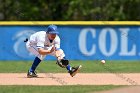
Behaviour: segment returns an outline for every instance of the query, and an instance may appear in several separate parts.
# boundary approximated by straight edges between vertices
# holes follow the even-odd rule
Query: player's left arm
[[[56,47],[55,52],[55,56],[59,59],[63,59],[63,56],[64,54],[60,47],[60,39],[61,38],[57,37],[54,43],[55,49]]]
[[[64,59],[63,58],[62,54],[63,55],[64,54],[63,51],[59,50],[56,50],[55,54],[58,60]]]
[[[55,55],[57,58],[57,60],[56,65],[57,63],[60,67],[65,68],[66,68],[69,63],[69,61],[63,57],[65,57],[65,55],[63,51],[60,47],[60,39],[59,38],[55,41],[55,45],[54,45],[56,49],[55,51]]]

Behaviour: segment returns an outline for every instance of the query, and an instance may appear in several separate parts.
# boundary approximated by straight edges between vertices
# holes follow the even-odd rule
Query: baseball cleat
[[[72,77],[76,75],[79,71],[82,66],[80,65],[81,66],[74,67],[73,66],[71,71],[69,71],[69,72]]]
[[[27,78],[31,78],[36,77],[38,76],[36,71],[31,72],[29,71],[28,70],[27,77]]]

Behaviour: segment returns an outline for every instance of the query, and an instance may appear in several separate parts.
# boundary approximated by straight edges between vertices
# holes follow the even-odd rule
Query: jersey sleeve
[[[40,48],[44,48],[44,41],[45,41],[43,37],[39,36],[37,36],[36,40],[37,38],[37,46],[35,47]]]
[[[60,48],[60,38],[58,36],[55,40],[54,44],[56,48],[56,50],[59,50]]]

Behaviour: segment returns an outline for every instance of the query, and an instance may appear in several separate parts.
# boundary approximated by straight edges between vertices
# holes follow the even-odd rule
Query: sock
[[[36,67],[38,66],[41,61],[37,56],[34,60],[34,61],[29,71],[31,72],[35,71]]]
[[[71,66],[68,64],[66,68],[68,71],[71,71]]]

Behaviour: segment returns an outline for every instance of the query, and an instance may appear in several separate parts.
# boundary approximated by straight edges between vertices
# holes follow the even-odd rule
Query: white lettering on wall
[[[106,56],[110,56],[114,54],[117,48],[118,44],[117,35],[114,29],[110,28],[104,28],[101,32],[99,36],[99,47],[102,53]],[[110,44],[110,49],[111,50],[107,51],[106,46],[106,41],[107,43],[106,39],[107,41],[106,35],[107,37],[107,33],[111,34],[110,35],[110,41],[111,39]]]
[[[116,30],[117,29],[111,28],[104,28],[100,30],[99,35],[97,32],[96,34],[96,29],[92,28],[85,28],[81,30],[79,37],[79,48],[81,52],[82,53],[87,56],[91,56],[95,54],[97,52],[101,53],[105,56],[113,56],[114,54],[116,55],[123,56],[135,56],[137,52],[138,54],[139,56],[140,54],[139,50],[137,51],[137,45],[138,47],[137,42],[139,41],[135,42],[134,42],[135,37],[133,38],[131,34],[130,36],[130,28],[119,28],[117,31],[121,31],[120,32],[116,32]],[[89,50],[88,51],[87,40],[87,33],[89,33],[90,32],[92,36],[93,37],[89,40],[93,41],[93,39],[94,39],[98,40],[98,44],[97,42],[93,42],[90,47],[92,48]],[[140,33],[140,28],[138,29],[139,31]],[[116,54],[114,53],[118,53]]]
[[[121,28],[119,29],[121,33],[120,49],[120,51],[119,55],[124,56],[131,56],[136,55],[136,46],[137,45],[133,44],[131,49],[132,50],[128,51],[128,40],[129,36],[128,38],[128,32],[131,30],[128,28]]]
[[[93,38],[97,37],[96,36],[96,34],[95,29],[90,28],[86,28],[82,30],[79,36],[79,48],[81,52],[85,55],[90,56],[94,54],[95,54],[96,50],[96,48],[95,44],[92,45],[92,49],[89,51],[87,50],[86,41],[87,33],[90,32],[91,32]]]

